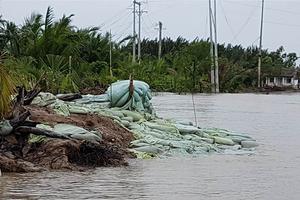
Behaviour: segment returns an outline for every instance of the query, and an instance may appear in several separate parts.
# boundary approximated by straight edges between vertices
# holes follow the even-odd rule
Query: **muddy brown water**
[[[196,95],[195,97],[198,125],[205,127],[220,127],[249,134],[258,140],[260,145],[254,155],[209,155],[194,157],[181,157],[164,159],[144,160],[130,160],[129,167],[113,168],[100,168],[84,172],[62,172],[18,174],[4,174],[0,179],[0,199],[223,199],[228,200],[247,199],[300,200],[300,94],[278,94],[274,95],[252,94],[222,94],[220,95]],[[153,102],[158,114],[163,117],[194,121],[191,95],[177,95],[164,93],[154,97]]]

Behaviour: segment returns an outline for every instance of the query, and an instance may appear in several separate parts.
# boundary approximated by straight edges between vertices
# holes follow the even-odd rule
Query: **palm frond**
[[[14,90],[15,86],[13,81],[9,74],[2,64],[0,62],[0,119],[1,119],[9,112],[11,107],[12,95],[13,95],[15,91]]]

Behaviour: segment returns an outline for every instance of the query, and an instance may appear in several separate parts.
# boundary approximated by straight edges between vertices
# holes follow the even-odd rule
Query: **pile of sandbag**
[[[150,88],[148,84],[144,82],[140,81],[132,81],[132,83],[128,80],[122,80],[124,81],[119,81],[112,84],[108,89],[106,93],[111,103],[111,107],[117,107],[121,108],[125,110],[134,110],[140,112],[145,112],[152,113],[153,109],[151,104],[150,101],[152,98]],[[132,88],[131,90],[130,84],[132,84]]]
[[[152,97],[150,92],[149,85],[141,81],[132,81],[127,80],[114,83],[109,87],[105,94],[101,95],[83,95],[82,98],[68,102],[59,100],[56,96],[48,93],[40,93],[38,97],[34,100],[32,104],[43,106],[48,106],[54,109],[57,114],[67,116],[73,113],[78,114],[86,114],[91,113],[112,118],[117,123],[131,131],[137,139],[131,142],[131,149],[140,157],[150,157],[158,155],[196,154],[201,154],[214,152],[221,153],[228,153],[235,152],[247,149],[246,153],[257,146],[256,141],[247,135],[236,133],[221,129],[211,128],[202,128],[194,126],[190,123],[182,123],[170,120],[160,119],[155,115],[150,101]],[[60,129],[56,130],[57,126],[53,128],[55,132],[69,134],[71,137],[84,139],[87,136],[92,138],[92,133],[83,133],[84,137],[76,132],[73,128],[66,125],[58,125]],[[93,139],[98,140],[95,136]]]
[[[49,126],[50,125],[39,124],[35,127],[47,130],[52,131],[54,135],[61,136],[61,135],[76,139],[83,140],[96,143],[101,141],[102,139],[102,134],[98,131],[89,131],[81,127],[76,126],[69,124],[58,124],[53,127]],[[30,138],[29,142],[34,143],[38,141],[41,141],[47,138],[44,136],[39,136],[31,135]]]

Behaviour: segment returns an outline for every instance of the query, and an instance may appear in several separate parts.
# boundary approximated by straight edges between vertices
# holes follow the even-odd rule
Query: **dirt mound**
[[[52,109],[30,106],[25,107],[30,111],[30,119],[34,122],[53,125],[60,123],[72,124],[90,130],[96,130],[102,133],[103,142],[97,143],[93,143],[82,140],[68,139],[48,138],[42,142],[28,143],[29,134],[25,134],[15,133],[0,139],[0,169],[4,172],[32,172],[46,170],[83,170],[90,167],[109,166],[118,166],[127,164],[125,158],[132,157],[132,155],[127,149],[130,143],[134,138],[131,132],[117,124],[109,118],[90,114],[86,115],[73,114],[68,117],[55,114]]]
[[[107,87],[97,86],[93,87],[91,87],[85,88],[80,91],[81,94],[85,95],[89,94],[96,95],[104,94],[106,91]]]
[[[113,120],[109,118],[91,114],[82,114],[84,115],[76,114],[72,114],[68,117],[63,116],[55,114],[51,109],[47,108],[35,107],[31,106],[27,108],[30,110],[31,115],[30,119],[36,122],[50,125],[54,125],[59,123],[63,123],[70,124],[82,127],[88,130],[96,130],[101,132],[105,143],[112,144],[124,149],[128,148],[130,142],[134,139],[133,134],[113,121]]]
[[[2,140],[0,151],[0,167],[3,172],[34,172],[48,169],[53,170],[82,170],[86,168],[104,166],[116,166],[127,165],[122,152],[116,147],[102,143],[97,144],[84,141],[74,140],[52,139],[48,139],[44,142],[31,144],[26,141],[27,139],[23,137],[21,138],[11,136]]]

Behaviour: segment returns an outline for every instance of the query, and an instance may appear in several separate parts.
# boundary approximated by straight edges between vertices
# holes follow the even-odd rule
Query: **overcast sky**
[[[60,17],[64,14],[75,14],[73,20],[73,24],[78,27],[101,26],[103,31],[107,31],[111,29],[115,39],[118,40],[132,33],[132,1],[128,0],[0,0],[0,12],[5,19],[9,19],[21,25],[24,21],[25,17],[29,17],[32,12],[45,14],[47,7],[50,6],[54,8],[55,17]],[[142,37],[156,38],[159,32],[155,29],[158,21],[162,21],[165,29],[162,35],[174,38],[178,36],[182,36],[188,39],[201,38],[207,38],[209,35],[208,12],[208,0],[143,0],[143,9],[148,12],[143,14],[142,21]],[[220,43],[226,43],[241,44],[244,46],[257,45],[259,36],[261,5],[261,0],[217,0],[218,39]],[[263,47],[273,51],[281,45],[285,47],[286,51],[300,53],[300,0],[288,1],[290,0],[265,0],[265,13]]]

